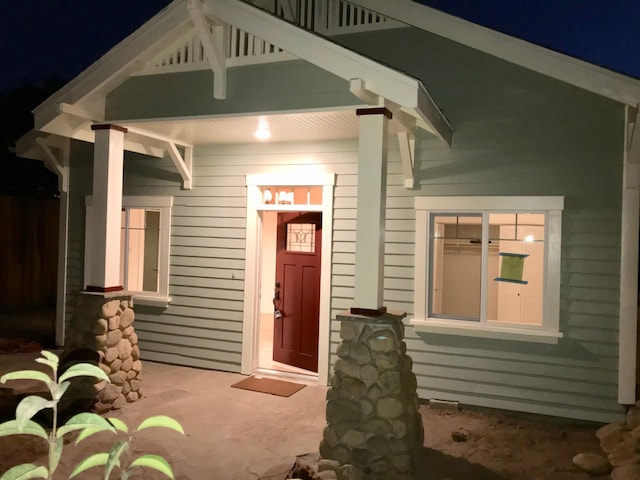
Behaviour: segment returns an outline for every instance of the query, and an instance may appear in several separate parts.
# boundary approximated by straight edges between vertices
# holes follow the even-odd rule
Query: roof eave
[[[493,30],[453,16],[410,0],[349,0],[354,3],[402,22],[510,62],[614,100],[627,105],[635,106],[640,104],[640,80],[595,65]]]

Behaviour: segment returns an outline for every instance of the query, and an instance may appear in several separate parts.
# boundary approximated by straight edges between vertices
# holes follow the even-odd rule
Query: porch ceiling
[[[110,122],[127,127],[133,127],[161,137],[173,139],[176,143],[187,145],[253,143],[267,142],[271,143],[284,142],[317,141],[356,139],[359,134],[359,123],[354,109],[278,114],[215,118],[150,121],[116,121]],[[254,135],[262,123],[271,135],[267,140],[260,140]],[[398,125],[392,121],[389,125],[389,135],[395,135],[398,130]]]

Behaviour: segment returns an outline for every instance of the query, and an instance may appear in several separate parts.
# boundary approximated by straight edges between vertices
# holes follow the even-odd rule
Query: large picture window
[[[170,224],[172,197],[124,196],[121,216],[120,255],[120,281],[125,290],[132,293],[139,303],[147,303],[156,305],[167,304],[170,300],[168,296]],[[91,254],[91,232],[88,227],[85,232],[85,278],[89,278],[88,268],[90,264],[87,260]],[[93,214],[92,198],[87,196],[86,203],[87,219]]]
[[[412,323],[419,330],[441,333],[459,334],[532,341],[555,342],[561,335],[559,331],[559,288],[562,197],[417,197],[416,202],[416,268],[415,317]]]

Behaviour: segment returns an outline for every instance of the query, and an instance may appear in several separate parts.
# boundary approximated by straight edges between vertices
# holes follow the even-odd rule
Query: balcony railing
[[[247,2],[255,5],[287,21],[325,36],[376,30],[399,27],[403,24],[351,3],[346,0],[247,0]],[[227,57],[227,66],[242,65],[284,60],[294,58],[278,47],[235,27],[231,26],[227,29],[224,55]],[[196,34],[192,32],[178,41],[147,65],[144,74],[205,69],[209,67],[202,43]],[[211,28],[210,33],[213,40],[214,32]]]

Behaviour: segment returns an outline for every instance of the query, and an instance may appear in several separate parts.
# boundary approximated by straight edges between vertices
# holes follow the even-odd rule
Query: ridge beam
[[[186,146],[184,152],[185,152],[184,157],[182,156],[177,148],[175,143],[171,142],[165,142],[165,146],[166,150],[183,180],[183,189],[188,190],[192,190],[192,148]]]
[[[225,49],[227,36],[226,32],[228,28],[226,25],[217,25],[211,26],[205,16],[200,0],[188,0],[187,7],[198,37],[202,44],[206,56],[214,77],[213,96],[217,99],[225,99],[227,95],[227,83],[226,48]],[[211,34],[211,28],[213,31],[213,37]]]

